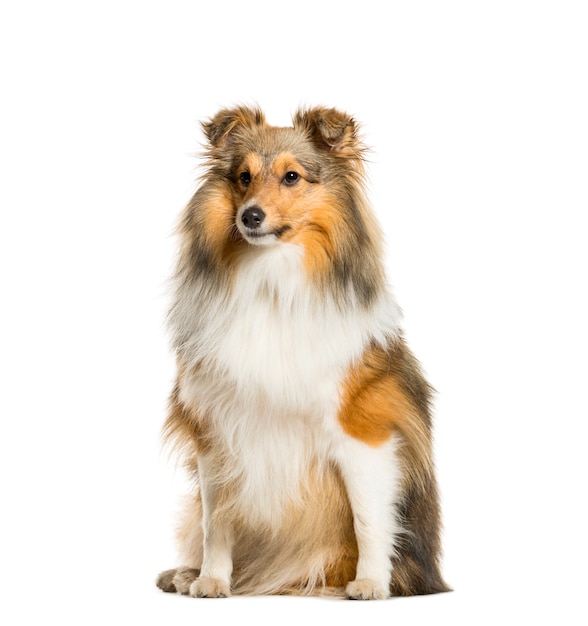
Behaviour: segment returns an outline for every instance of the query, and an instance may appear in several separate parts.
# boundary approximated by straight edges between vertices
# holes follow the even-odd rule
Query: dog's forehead
[[[253,155],[257,161],[261,163],[264,168],[270,169],[277,159],[282,155],[286,155],[297,160],[308,169],[316,170],[317,153],[307,135],[294,128],[265,126],[251,129],[242,135],[239,147],[237,160],[244,160]]]
[[[306,136],[302,133],[293,128],[287,127],[277,127],[267,126],[253,128],[245,135],[242,148],[248,153],[254,153],[265,159],[274,160],[279,154],[287,152],[294,155],[299,154],[304,155],[310,151],[311,145]]]

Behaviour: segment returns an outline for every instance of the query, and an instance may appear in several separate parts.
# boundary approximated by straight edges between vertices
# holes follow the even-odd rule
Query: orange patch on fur
[[[196,412],[189,410],[180,400],[180,387],[184,374],[184,367],[178,362],[178,379],[175,387],[170,396],[167,417],[163,428],[164,440],[173,445],[174,449],[183,451],[186,466],[193,472],[197,472],[197,456],[208,451],[210,445],[206,425]]]
[[[240,168],[238,168],[239,172],[246,171],[250,173],[252,178],[259,174],[264,168],[263,161],[260,155],[253,153],[249,153],[245,158]]]
[[[367,350],[362,360],[350,373],[344,385],[339,420],[343,429],[347,434],[372,446],[379,446],[386,442],[397,428],[402,429],[403,423],[415,413],[414,407],[403,391],[397,379],[390,370],[386,352],[377,345]]]
[[[247,171],[250,175],[250,183],[245,187],[241,185],[239,189],[239,196],[236,201],[237,206],[252,204],[259,206],[265,214],[267,228],[272,231],[279,230],[285,226],[295,231],[302,223],[307,207],[307,203],[304,199],[308,189],[308,183],[305,179],[306,171],[289,152],[278,154],[270,164],[264,164],[264,160],[258,155],[254,153],[248,154],[237,169],[238,173]],[[291,171],[296,172],[300,177],[296,184],[288,185],[284,184],[284,176]],[[284,242],[289,238],[283,237]]]
[[[343,218],[339,207],[329,193],[326,193],[322,190],[313,190],[309,204],[312,208],[308,211],[300,230],[292,235],[292,242],[301,244],[305,248],[304,262],[307,273],[312,276],[324,275],[331,269],[333,260],[339,245],[339,232],[343,240],[345,226],[342,222]]]
[[[208,193],[210,196],[207,201],[200,209],[202,212],[201,218],[203,223],[207,241],[212,250],[221,251],[230,237],[231,232],[234,230],[234,220],[235,210],[232,196],[226,188],[221,187]]]
[[[304,178],[308,175],[307,174],[304,168],[295,157],[287,152],[285,152],[278,155],[275,159],[272,165],[272,172],[278,179],[282,179],[285,174],[289,171],[295,171]]]

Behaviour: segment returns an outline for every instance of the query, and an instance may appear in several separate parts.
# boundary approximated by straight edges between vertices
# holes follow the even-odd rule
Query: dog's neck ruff
[[[188,370],[195,368],[247,397],[265,401],[274,406],[307,408],[314,400],[324,381],[335,378],[339,379],[371,341],[386,343],[399,332],[400,312],[391,295],[385,292],[368,308],[358,305],[352,293],[344,306],[331,295],[320,292],[309,280],[303,266],[303,248],[295,244],[279,243],[270,247],[251,247],[240,260],[235,275],[225,285],[183,282],[177,286],[176,299],[170,318],[175,347]]]

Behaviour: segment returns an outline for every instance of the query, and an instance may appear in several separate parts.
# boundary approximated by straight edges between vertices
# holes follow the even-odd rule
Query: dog
[[[356,120],[335,108],[317,107],[298,110],[290,127],[271,127],[258,107],[240,106],[224,109],[201,125],[206,138],[204,174],[179,223],[180,245],[168,323],[177,360],[177,379],[170,398],[164,436],[182,456],[195,488],[187,499],[178,529],[180,567],[160,573],[156,583],[161,590],[199,597],[224,597],[234,594],[325,594],[365,600],[449,591],[440,572],[440,510],[432,451],[431,389],[402,335],[400,310],[388,288],[383,264],[382,235],[367,198],[364,182],[365,147]]]

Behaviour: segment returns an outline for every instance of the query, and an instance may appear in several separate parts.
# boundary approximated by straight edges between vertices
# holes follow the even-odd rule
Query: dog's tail
[[[393,571],[391,585],[391,594],[398,596],[423,595],[451,591],[450,587],[444,581],[440,571],[440,514],[435,476],[431,474],[425,484],[415,482],[409,488],[399,508],[399,515],[404,529],[399,538],[396,554],[393,558]]]

